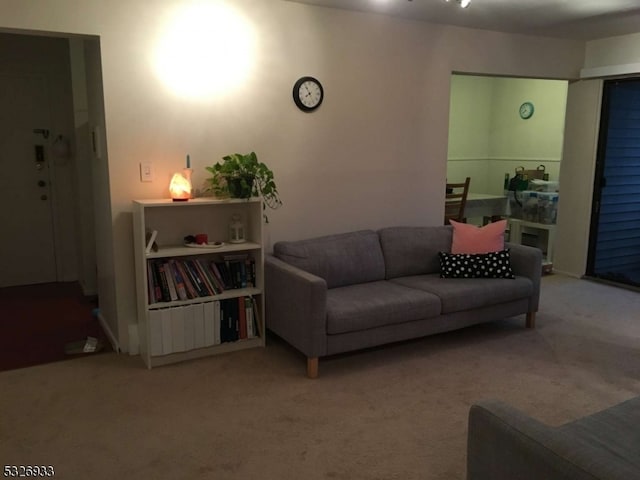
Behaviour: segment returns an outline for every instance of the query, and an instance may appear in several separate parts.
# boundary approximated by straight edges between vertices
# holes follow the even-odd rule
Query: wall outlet
[[[141,162],[140,165],[140,181],[143,182],[152,182],[153,180],[153,170],[152,163],[150,162]]]

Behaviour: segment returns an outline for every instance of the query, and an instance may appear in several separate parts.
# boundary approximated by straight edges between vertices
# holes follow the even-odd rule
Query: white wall
[[[613,37],[591,41],[586,43],[585,68],[612,67],[637,64],[640,65],[640,33],[635,34]],[[635,72],[639,72],[640,70],[635,70]]]
[[[578,81],[570,85],[567,106],[567,126],[563,161],[561,165],[562,185],[561,183],[558,210],[558,222],[556,235],[554,268],[559,272],[579,277],[585,274],[587,261],[595,166],[599,129],[602,91],[602,80]]]
[[[555,256],[557,260],[554,266],[558,271],[579,277],[585,274],[587,261],[595,163],[597,154],[603,78],[640,73],[640,33],[630,35],[614,37],[586,42],[585,68],[581,72],[593,80],[580,81],[570,86],[567,110],[567,128],[561,174],[563,178],[559,206]]]
[[[129,324],[136,323],[131,220],[131,199],[166,196],[170,174],[183,166],[185,153],[191,154],[195,182],[204,180],[204,168],[229,152],[254,150],[274,171],[284,206],[270,215],[269,235],[271,242],[350,230],[401,224],[440,224],[442,215],[447,151],[450,79],[452,71],[532,77],[576,78],[583,61],[583,43],[440,26],[376,15],[269,0],[237,0],[226,2],[239,10],[256,31],[257,50],[250,79],[222,97],[210,100],[188,101],[172,95],[153,73],[152,54],[171,9],[191,4],[187,1],[171,0],[143,1],[8,0],[0,4],[0,27],[99,35],[102,58],[113,237],[103,231],[98,241],[112,242],[113,264],[113,295],[101,296],[101,310],[117,316],[117,334],[127,350]],[[308,115],[296,110],[290,95],[293,83],[302,75],[315,75],[325,85],[325,102],[317,112]],[[139,182],[138,163],[144,160],[154,162],[156,182]]]

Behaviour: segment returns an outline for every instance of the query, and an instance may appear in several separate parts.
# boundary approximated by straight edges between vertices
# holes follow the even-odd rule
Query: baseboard
[[[118,340],[112,331],[108,324],[106,320],[100,311],[98,311],[97,316],[99,322],[108,338],[110,343],[111,343],[112,347],[115,352],[120,353],[121,351]]]
[[[578,279],[584,279],[584,275],[577,275],[577,274],[560,270],[554,267],[553,269],[553,273],[562,275]]]

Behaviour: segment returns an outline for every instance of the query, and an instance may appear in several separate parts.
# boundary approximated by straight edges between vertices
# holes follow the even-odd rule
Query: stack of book
[[[226,290],[241,288],[250,288],[255,286],[255,260],[247,254],[227,255],[214,259],[201,257],[191,258],[163,258],[147,260],[147,279],[149,304],[185,300],[218,295]]]
[[[245,296],[234,298],[168,308],[149,310],[149,322],[150,352],[152,356],[164,355],[217,345],[228,342],[234,342],[261,336],[260,324],[257,303],[253,297]]]

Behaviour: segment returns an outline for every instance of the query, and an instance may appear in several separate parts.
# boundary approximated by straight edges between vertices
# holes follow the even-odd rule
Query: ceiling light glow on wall
[[[215,97],[241,85],[249,78],[255,61],[255,33],[251,24],[241,15],[223,2],[213,2],[209,1],[189,4],[173,13],[162,32],[156,46],[154,58],[154,68],[159,79],[177,95],[198,100]]]

